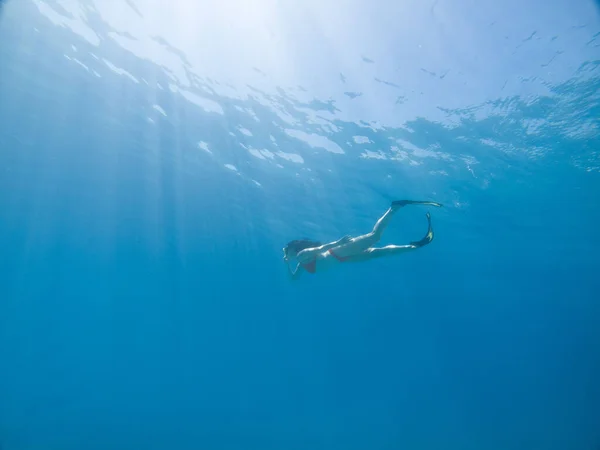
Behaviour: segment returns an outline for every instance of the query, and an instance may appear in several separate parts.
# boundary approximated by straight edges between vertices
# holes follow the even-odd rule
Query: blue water
[[[233,2],[240,11],[220,15],[217,4],[174,2],[157,14],[148,0],[118,2],[9,0],[0,3],[0,449],[371,449],[597,449],[600,445],[600,240],[597,228],[600,218],[600,10],[595,2],[507,3],[438,0],[430,4],[354,1],[343,5],[264,2],[263,9]],[[335,271],[289,280],[281,250],[288,241],[305,236],[325,242],[368,231],[394,198],[436,200],[445,204],[440,210],[414,206],[401,211],[384,235],[384,243],[403,243],[422,238],[429,209],[436,235],[431,245],[402,256],[337,267]]]

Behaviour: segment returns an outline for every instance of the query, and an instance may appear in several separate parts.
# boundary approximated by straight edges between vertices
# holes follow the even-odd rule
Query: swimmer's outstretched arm
[[[295,280],[296,279],[300,276],[302,269],[300,265],[301,264],[297,264],[295,269],[293,270],[290,268],[289,261],[286,260],[286,264],[288,269],[288,272],[291,278],[291,279]]]
[[[349,236],[345,236],[337,240],[317,247],[309,248],[305,249],[298,253],[298,259],[301,261],[305,261],[314,258],[317,254],[322,253],[331,249],[349,242],[352,238]]]

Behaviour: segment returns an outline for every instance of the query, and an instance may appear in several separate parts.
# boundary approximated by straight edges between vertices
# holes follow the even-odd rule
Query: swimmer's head
[[[301,251],[308,248],[319,247],[321,244],[320,242],[308,239],[302,239],[300,240],[294,240],[289,242],[286,247],[283,248],[284,258],[286,260],[294,257]]]

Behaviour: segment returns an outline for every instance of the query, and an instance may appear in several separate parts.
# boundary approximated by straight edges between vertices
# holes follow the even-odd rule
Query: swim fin
[[[433,240],[434,236],[433,227],[432,229],[431,221],[431,217],[429,213],[429,211],[426,215],[428,222],[428,231],[424,238],[418,241],[410,242],[409,245],[411,245],[418,248],[418,247],[422,247],[428,244]]]
[[[438,207],[442,207],[443,206],[441,203],[428,201],[422,201],[402,200],[395,200],[397,201],[392,201],[392,206],[397,206],[402,207],[408,205],[426,205]]]

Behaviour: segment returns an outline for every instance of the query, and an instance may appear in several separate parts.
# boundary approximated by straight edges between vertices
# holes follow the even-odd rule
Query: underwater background
[[[297,1],[8,0],[0,2],[0,449],[142,449],[457,449],[598,450],[600,443],[600,6],[594,1],[389,0]],[[441,201],[443,208],[408,207],[396,214],[381,243],[403,244],[423,237],[426,211],[431,211],[435,241],[418,251],[289,280],[281,249],[292,239],[307,237],[325,242],[367,232],[395,198]]]

